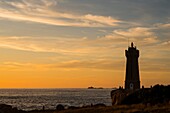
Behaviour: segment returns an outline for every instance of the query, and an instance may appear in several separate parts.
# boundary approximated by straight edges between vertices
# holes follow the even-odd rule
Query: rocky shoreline
[[[101,103],[99,104],[91,105],[80,107],[71,106],[66,109],[63,105],[59,104],[60,105],[57,105],[55,110],[46,110],[44,106],[42,109],[43,110],[37,110],[27,111],[19,110],[15,107],[13,107],[9,105],[4,104],[0,104],[0,113],[115,113],[113,112],[118,113],[170,113],[170,85],[166,86],[160,85],[155,85],[154,87],[148,88],[144,88],[137,90],[133,91],[129,90],[125,90],[121,88],[116,90],[113,90],[111,93],[112,102],[112,106],[106,106],[106,105]]]
[[[39,112],[37,113],[41,112],[39,113],[44,112],[49,112],[50,113],[56,111],[71,110],[73,110],[85,108],[91,108],[102,107],[106,107],[106,105],[101,103],[101,104],[90,105],[81,107],[70,106],[66,109],[63,105],[59,104],[57,105],[55,110],[45,110],[45,107],[42,108],[42,110],[32,110],[30,111],[18,110],[18,108],[10,106],[12,105],[0,104],[0,113],[35,113]]]
[[[37,110],[27,111],[19,110],[16,108],[12,108],[12,106],[3,104],[0,105],[0,113],[169,113],[170,111],[170,103],[165,103],[163,104],[157,104],[153,105],[147,104],[148,105],[142,104],[125,105],[103,106],[100,106],[102,105],[94,106],[78,107],[72,107],[68,109],[64,109],[48,110]]]
[[[157,104],[168,103],[170,102],[170,85],[166,86],[160,85],[156,85],[150,88],[146,88],[142,87],[144,88],[137,90],[132,91],[134,90],[128,90],[120,88],[121,89],[114,90],[111,92],[112,104],[113,105],[123,105],[140,104],[149,104],[153,105]]]

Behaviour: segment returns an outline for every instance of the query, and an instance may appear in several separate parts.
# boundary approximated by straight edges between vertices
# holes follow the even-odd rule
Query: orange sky
[[[164,2],[156,1],[145,1],[139,2],[128,0],[124,1],[110,0],[105,1],[101,0],[86,1],[84,0],[75,1],[69,0],[42,0],[38,1],[32,0],[20,0],[16,1],[12,0],[8,0],[4,1],[0,0],[0,84],[0,88],[86,88],[90,86],[111,88],[115,87],[124,86],[125,68],[125,63],[126,59],[124,53],[128,46],[128,42],[133,41],[135,45],[139,49],[140,53],[139,61],[141,84],[147,87],[157,84],[170,84],[170,41],[169,36],[170,24],[169,1]]]

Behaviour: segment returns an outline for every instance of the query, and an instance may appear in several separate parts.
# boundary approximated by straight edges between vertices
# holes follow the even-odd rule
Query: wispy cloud
[[[5,62],[1,64],[0,65],[0,70],[17,71],[34,71],[38,70],[43,71],[60,70],[67,70],[65,71],[78,70],[84,69],[99,70],[116,71],[121,71],[125,69],[125,60],[123,59],[97,59],[93,60],[72,60],[61,62],[63,61],[51,63],[37,63],[39,64],[33,63],[13,62]],[[141,64],[140,68],[142,71],[143,72],[153,72],[157,71],[162,72],[169,72],[169,66],[168,68],[169,63],[166,63],[166,60],[162,61],[159,60],[155,61],[154,59],[146,59],[139,63]],[[152,61],[154,60],[154,62]]]
[[[53,7],[58,5],[57,2],[58,1],[53,0],[47,1],[49,0],[42,0],[38,1],[32,0],[20,0],[19,2],[15,1],[0,1],[0,6],[2,6],[0,9],[0,16],[1,18],[5,18],[13,20],[24,21],[28,21],[40,23],[45,24],[61,26],[65,26],[84,27],[100,27],[113,26],[117,26],[121,21],[121,20],[113,18],[110,16],[106,16],[87,14],[86,15],[72,14],[64,12],[59,12],[53,9]]]
[[[96,56],[103,53],[104,54],[108,55],[111,53],[115,53],[115,51],[119,51],[124,49],[127,47],[127,43],[128,39],[128,37],[130,41],[134,41],[138,46],[147,47],[151,47],[162,48],[166,49],[165,45],[168,41],[161,41],[161,39],[153,32],[151,28],[135,27],[137,28],[130,28],[126,30],[121,29],[115,30],[111,33],[101,37],[97,37],[93,39],[85,38],[86,37],[74,38],[54,37],[40,38],[42,37],[20,37],[16,36],[10,37],[0,37],[0,46],[15,49],[28,51],[41,52],[51,52],[70,55],[68,54],[77,55],[92,55]]]
[[[165,58],[168,59],[168,56],[166,56],[167,51],[169,51],[169,41],[161,41],[159,37],[149,28],[130,28],[127,30],[118,30],[114,31],[110,34],[105,35],[105,36],[94,39],[90,39],[82,37],[83,38],[67,38],[59,37],[61,38],[51,37],[46,38],[36,37],[0,37],[0,46],[2,47],[9,48],[26,51],[39,52],[51,52],[61,54],[65,57],[76,59],[76,58],[80,60],[71,60],[49,64],[16,63],[8,63],[2,64],[11,69],[18,69],[22,67],[26,69],[26,68],[31,69],[41,69],[45,70],[54,69],[68,69],[66,70],[75,69],[87,68],[104,70],[113,70],[111,69],[119,70],[123,70],[124,66],[124,51],[127,47],[127,36],[133,36],[134,40],[142,42],[140,45],[142,53],[142,59],[146,59],[141,61],[143,66],[141,70],[146,71],[157,69],[164,71],[168,71],[169,68],[165,67],[169,64],[166,62],[163,64],[158,61]],[[150,62],[150,64],[155,63],[155,65],[146,65],[146,61],[148,59],[153,59],[147,62]],[[166,51],[164,57],[163,55],[163,51]],[[163,68],[158,68],[161,66]]]
[[[151,31],[153,30],[153,28],[137,27],[133,27],[135,28],[124,29],[126,30],[118,29],[113,31],[112,33],[107,35],[103,37],[100,38],[103,40],[113,40],[113,41],[121,43],[122,42],[127,42],[129,39],[129,41],[133,41],[139,44],[140,45],[154,44],[160,41],[155,33],[156,32]]]
[[[39,52],[50,52],[59,54],[64,55],[68,55],[64,57],[68,57],[74,55],[75,57],[78,56],[88,56],[88,57],[92,56],[95,57],[102,53],[98,50],[102,50],[106,56],[113,48],[108,47],[112,45],[111,44],[110,42],[109,46],[107,42],[103,43],[102,41],[96,40],[87,39],[83,37],[81,38],[60,38],[50,37],[46,38],[36,37],[0,37],[0,47],[26,51]],[[102,54],[101,56],[103,56]],[[107,47],[104,47],[105,46]]]
[[[119,70],[123,68],[123,65],[117,65],[119,64],[123,64],[119,62],[124,62],[122,61],[115,60],[109,59],[106,60],[102,59],[98,59],[96,60],[91,61],[87,60],[82,61],[78,60],[74,60],[62,62],[53,63],[43,64],[28,63],[14,62],[5,62],[2,64],[0,64],[1,69],[0,70],[16,71],[19,70],[23,71],[30,70],[42,70],[46,71],[59,69],[72,70],[86,69],[101,70]]]
[[[78,48],[76,50],[76,44],[83,43],[84,38],[78,39],[71,38],[73,39],[67,38],[43,38],[43,39],[39,37],[1,37],[0,40],[1,44],[0,45],[1,47],[5,47],[15,49],[28,51],[41,52],[50,52],[63,53],[74,53],[78,52],[82,53],[84,52],[80,50],[80,52]]]

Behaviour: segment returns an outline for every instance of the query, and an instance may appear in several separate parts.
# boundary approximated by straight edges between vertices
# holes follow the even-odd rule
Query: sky
[[[162,84],[166,85],[170,83],[170,11],[170,0],[0,0],[0,84],[0,88],[86,88],[90,86],[110,88],[124,86],[126,60],[125,55],[125,51],[128,47],[130,42],[134,42],[140,52],[139,63],[141,85],[148,87],[157,84]]]

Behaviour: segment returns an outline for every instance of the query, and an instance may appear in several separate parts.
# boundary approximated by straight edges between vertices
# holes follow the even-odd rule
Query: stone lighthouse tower
[[[139,74],[139,67],[138,63],[139,53],[139,49],[138,51],[136,47],[134,47],[133,41],[131,44],[131,47],[128,47],[128,50],[125,50],[125,54],[127,59],[126,64],[126,70],[125,85],[125,89],[129,89],[133,90],[140,89],[140,85]]]

